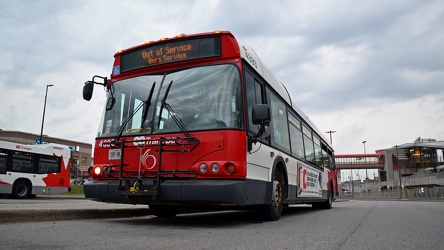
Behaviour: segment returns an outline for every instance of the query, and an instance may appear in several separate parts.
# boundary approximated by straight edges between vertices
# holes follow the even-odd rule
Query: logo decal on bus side
[[[32,150],[32,148],[31,147],[27,147],[22,145],[16,145],[16,149],[21,150],[33,151]]]
[[[109,143],[113,141],[112,139],[104,139],[106,140],[101,140],[99,143],[99,147],[104,148],[109,148],[110,146],[110,144],[105,144],[104,146],[104,143]]]
[[[145,151],[145,153],[140,156],[140,160],[143,166],[147,169],[153,169],[156,164],[156,159],[154,155],[150,155],[149,153],[150,149],[149,149]],[[152,160],[148,160],[151,158],[152,158]]]
[[[244,52],[245,50],[245,55],[248,60],[250,64],[256,68],[257,68],[257,63],[255,59],[247,52],[247,48],[244,46],[243,45]]]
[[[303,196],[322,196],[322,173],[318,171],[305,167],[300,163],[298,163],[297,166],[298,175],[297,179],[298,191],[298,195]]]
[[[145,138],[145,136],[137,136],[132,140],[134,140],[133,144],[136,146],[143,146],[154,145],[158,145],[159,143],[159,141],[155,140],[150,137]]]

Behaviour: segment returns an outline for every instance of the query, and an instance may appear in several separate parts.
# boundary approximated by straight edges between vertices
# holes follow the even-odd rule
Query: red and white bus
[[[30,145],[8,142],[4,141],[0,141],[0,194],[6,194],[10,195],[14,198],[23,199],[37,195],[56,194],[68,192],[70,187],[70,166],[71,150],[67,146],[53,143],[38,145]]]
[[[239,41],[227,31],[177,36],[148,42],[116,53],[111,77],[95,76],[85,83],[83,96],[86,101],[91,99],[95,83],[104,86],[107,93],[107,100],[98,131],[94,151],[93,180],[84,185],[85,196],[99,201],[121,203],[148,204],[153,214],[162,217],[174,217],[183,207],[250,208],[255,210],[260,217],[266,220],[277,220],[288,204],[308,203],[317,208],[331,208],[333,200],[338,196],[337,179],[332,148],[323,137],[321,132],[295,104],[286,89],[269,71],[251,48]]]

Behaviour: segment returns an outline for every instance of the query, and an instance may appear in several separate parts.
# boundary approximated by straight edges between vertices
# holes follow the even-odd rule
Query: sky
[[[94,142],[105,100],[105,92],[97,88],[91,101],[82,100],[83,83],[96,75],[107,76],[111,74],[114,52],[149,41],[184,33],[189,34],[228,29],[239,39],[252,47],[266,65],[287,88],[295,104],[305,112],[321,131],[333,131],[332,142],[336,154],[370,153],[413,141],[419,137],[444,140],[444,1],[432,0],[355,1],[351,0],[287,0],[273,1],[199,0],[195,1],[173,0],[168,1],[156,0],[77,0],[69,1],[47,0],[0,0],[0,129],[40,133],[47,84],[53,84],[48,89],[44,129],[45,135],[90,143]],[[325,133],[325,137],[329,140],[331,134]]]

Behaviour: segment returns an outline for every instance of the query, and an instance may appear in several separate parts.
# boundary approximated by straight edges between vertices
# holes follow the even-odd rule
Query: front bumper
[[[144,180],[142,185],[137,192],[131,192],[127,189],[123,190],[119,189],[119,180],[95,180],[84,184],[85,197],[100,201],[118,203],[141,204],[148,204],[155,203],[162,204],[195,205],[236,205],[240,206],[262,204],[265,202],[266,190],[267,183],[255,180],[211,180],[192,179],[188,180],[163,180],[160,185],[157,195],[150,194],[154,185],[153,181],[148,180]],[[132,186],[135,181],[131,181]]]

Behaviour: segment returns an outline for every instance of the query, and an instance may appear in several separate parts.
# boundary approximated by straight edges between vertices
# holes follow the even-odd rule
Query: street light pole
[[[48,84],[50,85],[46,85],[46,91],[44,105],[42,121],[40,137],[40,141],[39,144],[43,144],[42,143],[43,137],[42,139],[43,133],[44,121],[46,108],[46,104],[48,91],[48,88],[54,86],[53,84]]]
[[[330,143],[333,144],[332,141],[332,133],[335,133],[337,131],[333,131],[331,130],[324,133],[329,133],[330,135]]]
[[[364,154],[366,154],[366,149],[365,145],[366,141],[361,142],[363,143],[364,147]],[[366,178],[368,184],[368,170],[366,167]],[[364,155],[365,165],[366,163],[366,158]]]
[[[399,162],[399,158],[398,145],[394,146],[396,147],[396,153],[397,157],[396,162],[398,168],[399,176],[399,185],[400,195],[400,199],[402,199],[402,187],[401,174],[401,170]]]
[[[354,199],[354,187],[353,174],[352,169],[350,169],[351,173],[351,177],[352,191],[352,196]]]

